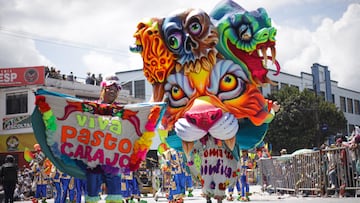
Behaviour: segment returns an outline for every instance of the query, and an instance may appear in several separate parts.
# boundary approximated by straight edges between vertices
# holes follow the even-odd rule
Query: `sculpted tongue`
[[[234,149],[236,136],[233,136],[233,137],[224,141],[227,146],[230,150],[233,150]]]
[[[275,46],[271,46],[273,47],[270,47],[271,50],[272,62],[274,65],[276,61],[276,51]]]
[[[194,142],[190,142],[182,141],[182,146],[187,159],[188,160],[190,160],[190,154],[193,148],[194,144]]]
[[[164,93],[165,95],[164,86],[166,84],[162,83],[154,83],[153,86],[153,96],[152,101],[155,102],[159,102],[163,101]]]

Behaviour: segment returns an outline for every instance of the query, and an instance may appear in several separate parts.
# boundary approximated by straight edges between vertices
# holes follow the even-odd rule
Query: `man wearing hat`
[[[122,199],[121,192],[121,179],[119,175],[119,169],[104,165],[102,166],[99,165],[94,168],[87,168],[86,171],[87,191],[86,202],[96,202],[100,200],[99,193],[102,183],[105,183],[107,191],[106,201],[117,202]],[[100,97],[97,103],[106,104],[116,104],[116,100],[119,94],[121,87],[119,80],[117,76],[107,76],[100,84],[101,88]]]

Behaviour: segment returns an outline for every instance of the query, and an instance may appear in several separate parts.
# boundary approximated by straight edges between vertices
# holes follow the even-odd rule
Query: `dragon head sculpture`
[[[276,59],[275,39],[276,33],[276,29],[271,26],[271,20],[264,8],[259,8],[255,11],[247,11],[233,1],[226,0],[219,3],[210,14],[219,34],[219,41],[217,45],[217,50],[227,59],[232,60],[239,65],[244,64],[247,66],[253,81],[259,85],[266,83],[273,83],[267,76],[268,71],[267,67],[268,59],[270,59],[277,68],[275,75],[279,74],[280,66]],[[267,50],[270,49],[271,56],[268,57]]]

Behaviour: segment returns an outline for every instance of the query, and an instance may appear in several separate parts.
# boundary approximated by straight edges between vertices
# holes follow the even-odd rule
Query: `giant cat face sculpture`
[[[268,109],[267,103],[248,72],[248,67],[244,64],[238,64],[231,60],[226,60],[217,54],[218,33],[207,14],[199,9],[191,9],[175,13],[159,21],[159,29],[163,42],[159,43],[145,43],[146,32],[137,32],[137,46],[141,47],[143,59],[145,64],[145,58],[151,54],[150,49],[145,46],[165,45],[167,49],[174,57],[174,65],[167,70],[168,75],[164,81],[163,90],[168,102],[168,106],[161,124],[173,134],[167,140],[170,146],[184,151],[189,163],[193,161],[195,154],[202,159],[199,168],[191,167],[191,172],[202,180],[203,192],[210,197],[214,195],[219,199],[223,198],[227,186],[236,182],[237,158],[239,149],[243,146],[252,147],[262,140],[267,128],[266,124],[272,117]],[[179,142],[183,144],[179,147],[175,147]],[[144,73],[147,78],[152,74]],[[171,141],[175,136],[179,140]],[[160,93],[153,92],[154,96]],[[153,56],[160,57],[163,55]]]

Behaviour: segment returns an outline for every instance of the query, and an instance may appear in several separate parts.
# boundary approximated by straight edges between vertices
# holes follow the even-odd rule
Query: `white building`
[[[355,91],[343,88],[338,86],[338,82],[330,79],[330,72],[327,66],[323,66],[316,63],[311,67],[313,74],[301,72],[299,76],[289,74],[281,72],[278,76],[272,76],[276,71],[270,70],[268,74],[269,78],[278,84],[278,86],[274,86],[268,85],[261,88],[263,95],[267,95],[275,92],[285,86],[295,86],[301,91],[305,89],[316,90],[316,94],[323,96],[327,101],[335,103],[336,106],[343,111],[348,123],[347,124],[347,134],[351,134],[354,125],[360,125],[360,92]],[[152,87],[143,74],[142,69],[137,69],[135,70],[123,71],[115,73],[120,79],[123,88],[129,90],[131,95],[137,98],[143,99],[148,102],[152,94]]]

